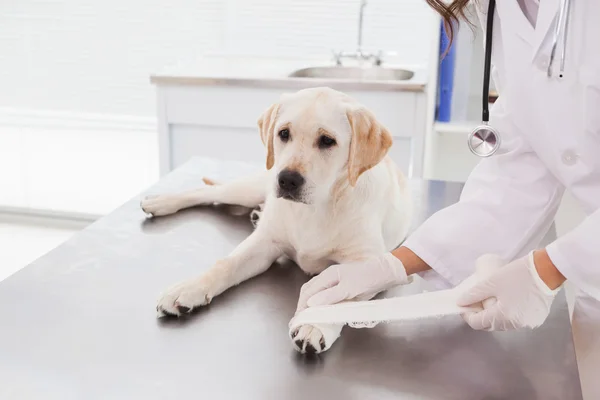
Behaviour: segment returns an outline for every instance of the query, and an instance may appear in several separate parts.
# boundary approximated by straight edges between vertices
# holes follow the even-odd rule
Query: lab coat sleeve
[[[547,247],[546,249],[550,258],[559,271],[571,282],[579,289],[595,299],[600,300],[600,209],[589,216],[576,228],[572,231],[561,237]]]
[[[403,245],[410,249],[428,264],[433,269],[420,275],[424,278],[432,281],[437,288],[445,288],[456,285],[473,272],[476,259],[486,253],[494,253],[508,261],[525,254],[537,246],[551,226],[563,193],[563,187],[547,169],[525,141],[524,136],[519,134],[510,117],[503,109],[502,98],[499,98],[492,110],[490,122],[502,135],[502,144],[497,154],[479,162],[467,180],[458,203],[437,212],[411,234]],[[564,247],[571,255],[573,246],[565,243]],[[600,233],[600,224],[596,234]]]

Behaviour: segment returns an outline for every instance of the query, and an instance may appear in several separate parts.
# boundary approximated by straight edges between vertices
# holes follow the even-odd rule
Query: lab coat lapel
[[[547,39],[553,37],[555,26],[555,22],[557,24],[560,5],[560,0],[544,0],[540,2],[533,42],[534,49],[533,54],[533,59],[535,59],[539,54],[542,47]],[[515,0],[513,3],[517,3]]]
[[[506,21],[501,28],[506,29],[514,29],[516,34],[528,44],[533,44],[534,34],[534,29],[524,14],[516,0],[503,1],[501,0],[496,2],[498,13],[502,21]]]

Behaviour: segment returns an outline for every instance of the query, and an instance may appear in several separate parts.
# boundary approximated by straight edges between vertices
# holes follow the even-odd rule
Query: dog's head
[[[275,168],[276,175],[275,189],[278,197],[298,202],[309,204],[327,200],[335,186],[347,181],[354,187],[361,174],[377,164],[383,159],[392,143],[391,135],[375,118],[373,114],[347,95],[328,88],[312,88],[282,96],[279,102],[269,107],[259,119],[258,124],[262,140],[267,150],[267,169]]]

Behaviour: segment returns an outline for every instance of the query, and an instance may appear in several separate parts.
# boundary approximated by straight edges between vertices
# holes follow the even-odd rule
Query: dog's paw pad
[[[192,308],[184,306],[177,304],[177,308],[178,310],[181,314],[190,313],[192,310]]]
[[[307,343],[305,347],[305,353],[310,355],[315,354],[317,354],[317,349],[315,349],[311,343]],[[319,351],[320,353],[320,350]]]
[[[310,325],[302,326],[291,334],[294,345],[297,351],[303,354],[318,354],[326,350],[330,347],[327,342],[322,332],[316,327]]]
[[[261,217],[262,211],[255,209],[250,214],[250,219],[252,224],[255,228],[257,227]]]

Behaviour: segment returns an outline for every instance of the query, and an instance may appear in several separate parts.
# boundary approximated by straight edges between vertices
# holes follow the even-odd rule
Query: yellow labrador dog
[[[410,215],[408,186],[404,176],[386,154],[392,143],[391,135],[366,108],[349,96],[329,88],[313,88],[282,95],[279,102],[268,108],[257,122],[266,150],[266,172],[221,185],[208,185],[186,193],[145,198],[141,203],[142,210],[153,216],[167,215],[188,207],[218,203],[242,206],[254,211],[250,214],[256,228],[230,255],[218,261],[203,274],[169,288],[159,299],[157,309],[159,316],[176,316],[206,304],[227,289],[264,272],[280,257],[288,257],[309,275],[318,274],[332,264],[348,263],[391,250],[401,243],[407,232]],[[297,350],[303,353],[319,353],[328,349],[339,336],[342,326],[302,326],[292,339]]]

